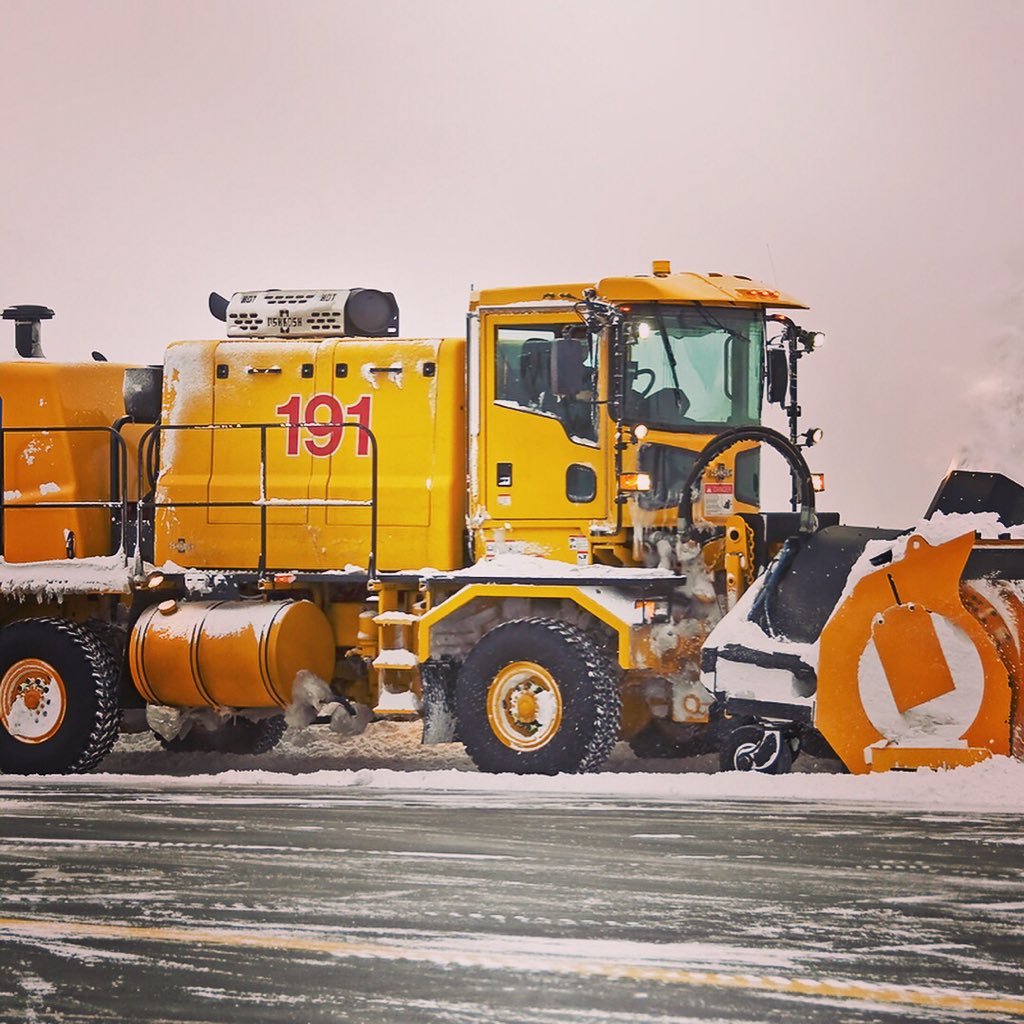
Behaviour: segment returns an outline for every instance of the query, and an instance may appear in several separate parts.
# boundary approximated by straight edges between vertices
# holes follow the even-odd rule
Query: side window
[[[584,326],[577,323],[497,327],[495,346],[495,402],[499,404],[558,419],[570,438],[593,442],[597,440],[597,423],[595,399],[598,344]]]

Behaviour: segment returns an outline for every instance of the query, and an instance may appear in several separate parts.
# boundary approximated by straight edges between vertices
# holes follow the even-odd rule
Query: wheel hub
[[[59,729],[64,719],[67,703],[65,686],[60,673],[47,662],[37,659],[21,659],[11,666],[0,680],[0,723],[13,738],[26,744],[38,744],[49,740]]]
[[[493,732],[502,743],[515,750],[532,751],[544,746],[554,737],[561,725],[563,710],[562,696],[559,686],[549,671],[537,663],[522,661],[509,664],[499,671],[489,687],[487,697],[487,715]]]

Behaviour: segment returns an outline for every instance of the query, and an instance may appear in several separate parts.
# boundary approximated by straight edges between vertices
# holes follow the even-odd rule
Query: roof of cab
[[[702,274],[685,272],[627,277],[609,277],[596,282],[486,289],[472,293],[470,308],[524,305],[563,304],[567,301],[581,300],[586,289],[594,288],[599,299],[617,304],[633,302],[672,302],[727,306],[757,306],[777,308],[807,308],[805,304],[793,297],[765,284],[741,275],[733,276],[714,273]]]

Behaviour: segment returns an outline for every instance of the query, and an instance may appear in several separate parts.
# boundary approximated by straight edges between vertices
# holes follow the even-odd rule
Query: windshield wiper
[[[730,336],[738,338],[750,345],[752,344],[751,338],[741,332],[729,327],[716,318],[710,315],[705,308],[700,302],[694,302],[694,305],[707,324],[717,328]]]
[[[659,332],[670,368],[674,387],[677,410],[682,410],[682,399],[683,395],[678,376],[677,367],[677,361],[669,339],[660,308],[656,304],[654,311]]]

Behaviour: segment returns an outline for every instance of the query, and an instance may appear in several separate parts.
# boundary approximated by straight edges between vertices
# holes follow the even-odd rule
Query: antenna
[[[766,240],[766,246],[772,271],[773,281],[773,285],[777,290],[779,286],[777,273],[770,245]]]

